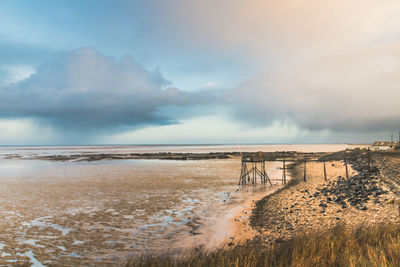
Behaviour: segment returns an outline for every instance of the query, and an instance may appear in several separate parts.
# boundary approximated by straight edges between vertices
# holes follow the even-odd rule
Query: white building
[[[375,141],[372,146],[372,150],[379,150],[384,151],[391,150],[398,146],[398,142],[394,141],[395,142],[387,141]]]

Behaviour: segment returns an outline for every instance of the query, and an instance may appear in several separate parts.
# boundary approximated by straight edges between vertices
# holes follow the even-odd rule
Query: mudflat
[[[36,160],[4,159],[0,161],[1,177],[0,196],[1,194],[0,229],[2,233],[0,265],[10,263],[16,260],[25,261],[37,261],[43,264],[85,265],[96,264],[122,264],[130,257],[151,251],[183,249],[190,248],[210,241],[207,237],[213,236],[214,244],[219,245],[235,234],[233,220],[237,209],[243,207],[243,202],[269,193],[271,187],[253,186],[240,189],[237,184],[240,171],[240,157],[221,160],[171,161],[147,160],[122,160],[87,162],[65,162]],[[282,175],[276,164],[268,167],[269,176],[277,178]],[[217,235],[211,234],[216,222],[225,230]]]

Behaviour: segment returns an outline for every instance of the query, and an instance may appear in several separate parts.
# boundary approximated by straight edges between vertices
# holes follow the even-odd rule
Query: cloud
[[[391,131],[399,127],[400,110],[398,106],[400,77],[399,53],[400,49],[400,2],[395,0],[326,0],[284,0],[280,1],[256,0],[187,1],[182,0],[156,1],[150,0],[143,4],[128,2],[125,11],[130,6],[143,16],[130,16],[126,24],[128,29],[137,27],[139,34],[130,35],[120,26],[121,36],[135,36],[135,44],[123,42],[122,48],[129,44],[141,59],[156,58],[166,66],[172,66],[168,71],[172,77],[177,77],[174,83],[196,88],[205,81],[234,80],[230,83],[216,83],[220,90],[225,89],[224,98],[206,90],[200,90],[195,93],[172,88],[159,70],[147,70],[129,56],[118,60],[103,55],[91,48],[56,54],[54,58],[44,63],[26,80],[0,89],[0,117],[33,118],[67,129],[119,129],[123,126],[136,128],[148,125],[167,125],[192,119],[199,115],[198,109],[209,110],[207,105],[222,105],[229,108],[232,116],[239,124],[243,122],[267,128],[276,123],[290,126],[305,132],[334,132],[341,138],[343,133],[382,132],[383,128]],[[19,50],[9,50],[13,56],[6,60],[17,65],[24,56],[16,58]],[[6,57],[7,48],[0,51],[0,57]],[[238,86],[235,82],[249,76]],[[4,70],[0,69],[0,76],[5,76]],[[180,124],[172,129],[183,129]],[[120,32],[111,27],[111,33]],[[201,73],[208,75],[199,78]]]
[[[164,78],[159,70],[148,71],[128,56],[118,60],[103,55],[93,48],[85,48],[74,51],[59,53],[39,66],[34,74],[27,79],[12,85],[0,87],[0,115],[4,117],[31,118],[37,119],[65,129],[75,129],[88,130],[103,129],[121,126],[136,127],[143,125],[154,124],[159,125],[177,123],[176,118],[171,117],[167,114],[160,114],[159,110],[163,107],[193,106],[209,103],[212,99],[205,93],[189,93],[167,86],[171,83]]]
[[[13,65],[15,66],[10,66],[0,67],[0,85],[5,85],[12,84],[30,77],[34,72],[35,74],[35,69],[32,67],[25,65]]]
[[[10,84],[26,78],[30,76],[34,71],[35,67],[42,62],[44,58],[49,58],[54,51],[46,47],[32,44],[12,41],[5,39],[0,37],[0,85]]]
[[[204,2],[174,0],[161,5],[158,10],[168,22],[160,26],[174,29],[176,41],[181,43],[183,38],[193,46],[211,48],[246,55],[248,60],[258,67],[240,86],[226,93],[226,104],[230,107],[235,118],[261,126],[270,125],[276,120],[296,125],[304,129],[317,130],[327,129],[337,132],[357,132],[364,131],[375,132],[385,130],[392,131],[400,127],[400,110],[398,102],[400,95],[400,70],[399,59],[400,43],[398,37],[400,33],[400,2],[391,0],[357,0],[353,1],[337,0],[320,1],[316,0],[295,0],[269,1],[261,0]]]
[[[303,128],[314,130],[329,129],[335,131],[368,131],[397,130],[400,125],[400,108],[398,100],[400,96],[400,91],[397,87],[400,83],[400,43],[393,43],[319,59],[296,65],[284,65],[251,78],[240,87],[228,93],[227,97],[237,117],[250,121],[268,124],[275,120],[289,121]]]

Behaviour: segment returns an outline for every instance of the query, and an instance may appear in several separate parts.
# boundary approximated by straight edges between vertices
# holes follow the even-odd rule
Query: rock
[[[324,208],[328,207],[326,206],[328,205],[322,202],[318,205],[321,207]]]

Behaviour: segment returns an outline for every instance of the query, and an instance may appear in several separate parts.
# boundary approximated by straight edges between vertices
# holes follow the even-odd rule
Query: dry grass
[[[374,227],[365,227],[361,226],[354,230],[347,230],[345,225],[339,225],[334,228],[322,233],[317,233],[299,236],[293,239],[281,242],[273,247],[268,248],[256,242],[253,242],[243,246],[238,246],[230,248],[222,248],[210,251],[199,249],[192,250],[188,255],[182,256],[172,256],[167,254],[161,255],[149,255],[134,259],[126,264],[127,267],[146,266],[227,266],[321,266],[400,266],[400,225],[396,224],[388,224]]]

